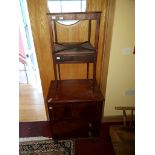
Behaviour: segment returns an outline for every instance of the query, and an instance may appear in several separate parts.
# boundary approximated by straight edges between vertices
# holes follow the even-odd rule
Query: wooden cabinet
[[[98,85],[96,81],[96,66],[98,47],[99,26],[100,20],[100,16],[101,12],[78,12],[74,13],[48,13],[51,36],[52,51],[55,80],[51,81],[48,93],[47,100],[50,122],[51,120],[51,127],[53,138],[60,138],[83,137],[98,136],[101,122],[101,118],[104,102],[104,98],[102,95]],[[59,42],[57,35],[57,20],[88,20],[88,34],[83,34],[88,36],[87,40],[83,42],[68,42],[67,39],[65,43]],[[74,63],[87,63],[87,79],[69,80],[62,80],[60,75],[61,71],[60,64],[71,64]],[[96,26],[94,34],[94,44],[92,45],[90,40],[92,35],[91,33],[92,29],[91,28],[92,20],[96,21]],[[89,79],[89,64],[93,62],[93,79]]]
[[[99,135],[99,129],[101,121],[102,108],[104,105],[104,99],[97,84],[97,83],[92,80],[88,80],[83,79],[85,80],[65,80],[57,81],[58,82],[56,85],[56,81],[52,81],[49,89],[47,101],[48,104],[49,114],[53,136],[53,138],[59,138],[78,137],[82,137],[95,136]]]

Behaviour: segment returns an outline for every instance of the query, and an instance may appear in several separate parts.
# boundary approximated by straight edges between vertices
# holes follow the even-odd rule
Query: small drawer
[[[73,62],[94,62],[95,60],[94,56],[92,55],[83,56],[83,55],[72,56],[68,55],[63,55],[61,56],[55,56],[55,59],[57,63]]]
[[[51,126],[52,128],[53,137],[56,138],[63,138],[68,137],[66,138],[77,137],[86,137],[97,136],[99,135],[99,131],[100,123],[98,122],[91,122],[92,123],[92,127],[90,129],[89,124],[90,122],[82,121],[84,120],[71,120],[69,121],[57,121],[53,122]]]

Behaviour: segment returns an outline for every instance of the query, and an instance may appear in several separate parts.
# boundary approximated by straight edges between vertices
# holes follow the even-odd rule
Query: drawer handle
[[[52,108],[54,107],[49,107],[50,110],[54,109]]]
[[[92,127],[92,123],[89,123],[89,127]]]
[[[88,134],[90,136],[93,134],[89,131]]]
[[[57,60],[60,60],[60,57],[56,57]]]
[[[49,103],[53,100],[52,99],[53,98],[48,99],[48,103]]]

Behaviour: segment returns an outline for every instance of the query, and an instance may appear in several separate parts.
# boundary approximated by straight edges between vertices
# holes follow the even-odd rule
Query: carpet
[[[27,138],[20,138],[19,143],[19,155],[74,155],[74,141],[70,140],[54,140],[50,138],[42,137],[31,137]]]
[[[116,126],[111,126],[110,129],[110,134],[112,142],[116,155],[135,155],[135,133],[134,129],[126,129],[121,126],[118,126],[114,125]]]

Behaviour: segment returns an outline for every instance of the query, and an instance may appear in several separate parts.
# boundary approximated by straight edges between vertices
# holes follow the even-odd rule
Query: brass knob
[[[52,99],[53,98],[48,99],[48,103],[49,103],[53,100]]]
[[[50,110],[54,109],[52,108],[54,107],[49,107]]]
[[[89,123],[89,127],[92,127],[92,123]]]

